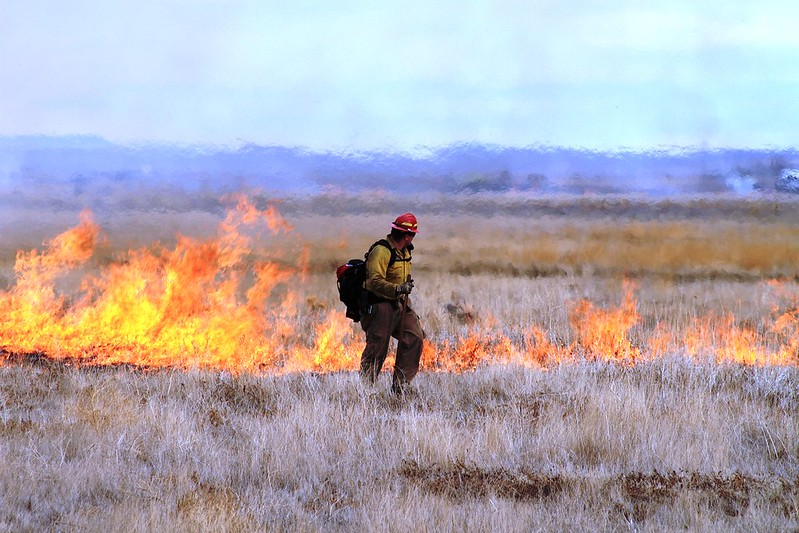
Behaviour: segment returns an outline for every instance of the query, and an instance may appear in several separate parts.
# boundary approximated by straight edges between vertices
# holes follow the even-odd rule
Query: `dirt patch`
[[[799,499],[799,478],[787,479],[776,477],[757,478],[738,473],[728,475],[672,472],[667,474],[634,472],[604,479],[547,475],[524,470],[486,469],[460,463],[441,465],[437,464],[424,466],[412,461],[406,461],[398,470],[398,474],[428,492],[456,501],[472,498],[496,497],[519,501],[544,500],[566,491],[608,494],[608,504],[629,521],[643,522],[662,507],[672,505],[681,494],[693,493],[707,500],[710,508],[730,517],[743,516],[754,499],[787,517],[796,512]],[[621,494],[621,500],[616,499],[612,494]]]
[[[543,474],[520,471],[515,472],[502,469],[484,469],[459,463],[448,465],[435,465],[424,467],[414,462],[406,461],[399,470],[400,475],[430,492],[455,500],[461,500],[473,497],[485,497],[490,495],[516,500],[535,500],[549,497],[563,490],[568,482],[560,476],[548,476]]]
[[[680,494],[690,491],[698,492],[705,497],[711,507],[730,517],[736,517],[745,513],[753,498],[762,498],[785,513],[792,513],[793,503],[799,490],[799,480],[790,480],[779,478],[757,478],[737,473],[725,476],[718,474],[682,473],[671,472],[667,474],[655,473],[648,474],[636,473],[622,475],[610,482],[620,484],[628,501],[617,505],[617,509],[630,518],[640,522],[648,517],[662,505],[669,504]]]

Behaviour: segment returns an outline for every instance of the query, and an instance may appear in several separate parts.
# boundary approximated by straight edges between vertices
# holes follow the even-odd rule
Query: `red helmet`
[[[416,217],[410,212],[407,212],[395,218],[397,219],[391,224],[392,228],[407,232],[414,233],[418,233],[418,226]]]

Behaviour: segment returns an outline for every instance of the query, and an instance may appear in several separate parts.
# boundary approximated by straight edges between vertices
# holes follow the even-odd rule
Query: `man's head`
[[[411,245],[413,238],[418,231],[418,226],[416,217],[411,213],[407,212],[399,216],[391,225],[391,238],[401,249]]]

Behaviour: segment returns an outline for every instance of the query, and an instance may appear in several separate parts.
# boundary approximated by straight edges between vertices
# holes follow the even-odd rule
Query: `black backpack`
[[[340,301],[346,305],[346,316],[355,322],[360,322],[360,311],[364,301],[363,294],[365,290],[363,286],[366,276],[366,264],[364,260],[358,259],[352,259],[340,266],[336,269],[337,283]],[[389,267],[397,260],[394,250],[386,239],[382,239],[375,242],[364,255],[365,260],[374,247],[379,245],[384,246],[391,251],[391,257],[389,261]]]

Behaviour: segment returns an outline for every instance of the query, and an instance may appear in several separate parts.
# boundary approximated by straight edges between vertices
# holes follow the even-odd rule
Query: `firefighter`
[[[425,333],[422,329],[418,316],[411,306],[409,296],[415,285],[411,276],[411,260],[412,242],[418,230],[417,219],[412,213],[403,213],[391,225],[391,231],[385,240],[379,241],[368,252],[366,260],[365,299],[361,314],[361,325],[366,334],[366,345],[361,358],[360,372],[363,379],[372,384],[376,381],[386,358],[391,338],[398,340],[391,390],[400,396],[408,391],[408,385],[418,372]]]

